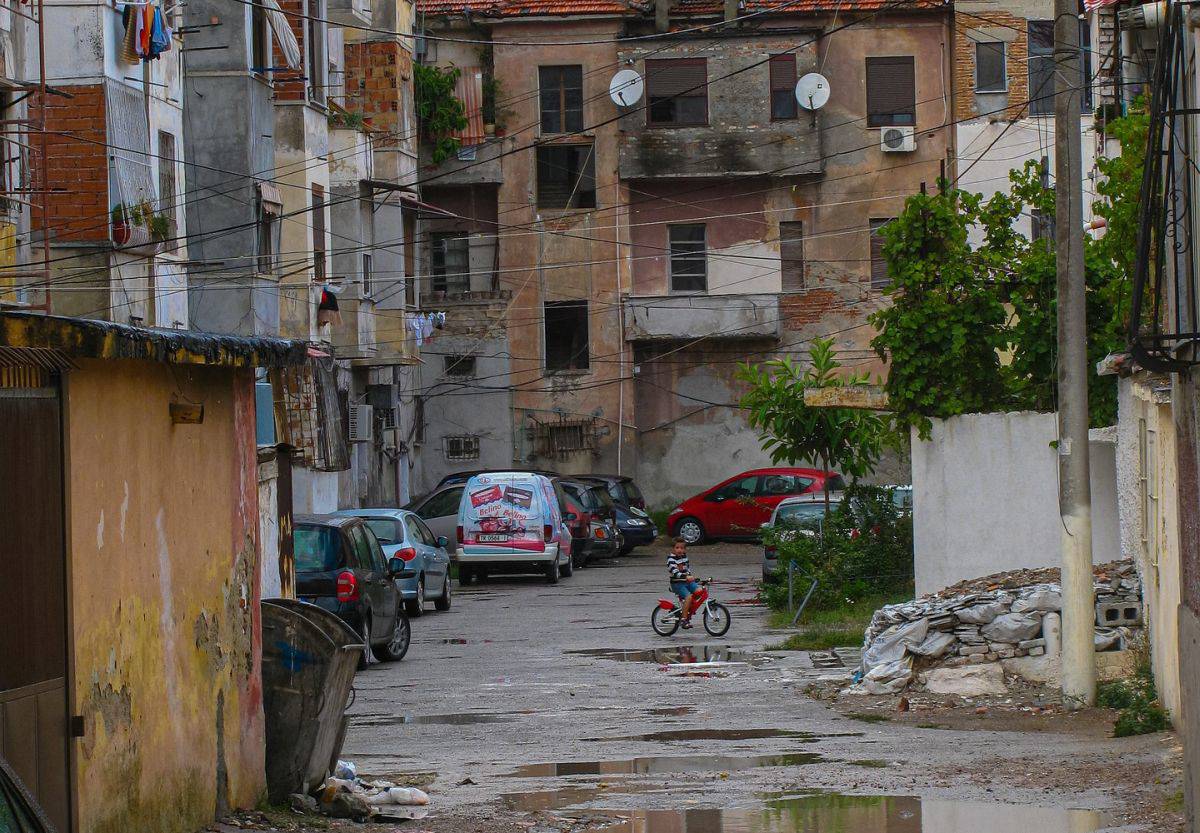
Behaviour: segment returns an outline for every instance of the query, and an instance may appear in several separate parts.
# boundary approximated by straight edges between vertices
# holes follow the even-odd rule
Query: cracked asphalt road
[[[625,559],[585,569],[553,586],[533,577],[500,578],[457,590],[452,611],[414,619],[412,648],[402,663],[373,665],[356,676],[356,699],[342,757],[355,762],[361,773],[428,782],[434,810],[422,829],[592,829],[596,811],[647,808],[755,808],[782,795],[810,791],[921,796],[928,802],[1006,803],[1097,812],[1087,822],[1063,822],[1073,833],[1140,821],[1153,826],[1121,828],[1170,830],[1174,815],[1160,813],[1176,778],[1174,737],[1167,734],[1120,740],[1109,739],[1103,715],[1066,716],[1051,725],[998,724],[1000,728],[934,728],[912,721],[868,722],[854,719],[803,693],[806,686],[827,671],[814,668],[805,652],[768,654],[760,661],[686,675],[653,661],[619,661],[606,651],[688,647],[725,659],[722,647],[751,653],[780,638],[767,629],[766,610],[753,602],[760,552],[752,546],[714,545],[690,551],[696,573],[715,577],[715,595],[732,609],[732,629],[721,639],[708,638],[700,627],[665,640],[653,633],[648,620],[655,601],[666,592],[665,550],[640,550]],[[740,826],[709,821],[703,830],[743,830]],[[1040,833],[1058,833],[1055,822],[1042,822]],[[926,825],[922,833],[955,833]]]

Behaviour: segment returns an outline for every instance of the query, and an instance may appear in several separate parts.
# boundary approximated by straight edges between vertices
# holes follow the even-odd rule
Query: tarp
[[[302,53],[297,39],[283,11],[276,0],[259,0],[267,13],[267,19],[273,33],[275,42],[283,56],[289,68],[298,70],[302,65]]]
[[[452,135],[458,138],[464,147],[468,147],[481,144],[485,141],[485,135],[482,108],[483,101],[482,72],[481,67],[463,67],[455,86],[455,96],[464,104],[464,114],[468,125],[460,131],[456,131]]]

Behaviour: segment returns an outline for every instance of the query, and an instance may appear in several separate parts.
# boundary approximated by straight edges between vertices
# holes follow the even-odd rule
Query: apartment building
[[[743,390],[734,378],[738,363],[804,352],[811,337],[830,335],[847,365],[876,370],[866,317],[884,301],[887,280],[878,231],[923,184],[932,188],[948,162],[953,140],[949,8],[939,3],[916,3],[900,12],[879,4],[732,5],[692,0],[643,8],[603,2],[475,3],[466,14],[453,3],[421,3],[428,32],[485,35],[493,40],[485,59],[443,41],[426,55],[431,64],[462,69],[460,84],[480,70],[479,98],[485,136],[426,177],[425,196],[454,215],[429,222],[429,273],[422,288],[450,308],[489,306],[492,321],[442,347],[444,365],[428,365],[426,413],[438,413],[442,437],[430,437],[424,467],[428,477],[486,459],[570,471],[619,471],[636,475],[655,504],[679,498],[731,471],[766,461],[758,440],[736,404]],[[472,390],[489,397],[489,412],[510,396],[511,426],[482,432],[472,416]],[[802,108],[793,93],[798,78],[817,71],[826,78],[832,94],[821,108]],[[634,69],[644,82],[644,96],[624,107],[608,95],[610,81],[619,69]],[[720,460],[702,452],[721,442]]]

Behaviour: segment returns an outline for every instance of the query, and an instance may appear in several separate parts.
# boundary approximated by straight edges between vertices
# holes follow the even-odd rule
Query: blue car
[[[334,514],[361,518],[375,535],[387,558],[397,557],[405,562],[406,570],[414,573],[413,577],[397,580],[409,617],[421,617],[428,600],[432,599],[437,611],[449,611],[452,600],[452,582],[449,571],[450,557],[446,549],[449,542],[445,537],[436,537],[417,514],[408,510],[383,508],[370,509],[341,510]]]

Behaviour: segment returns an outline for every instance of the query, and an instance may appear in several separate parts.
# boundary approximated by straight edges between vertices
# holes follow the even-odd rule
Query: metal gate
[[[0,501],[0,639],[0,753],[25,784],[60,831],[70,831],[67,620],[61,395],[57,374],[37,361],[25,365],[13,356],[26,351],[0,348]]]

